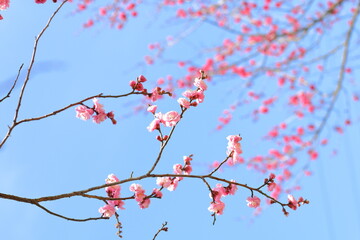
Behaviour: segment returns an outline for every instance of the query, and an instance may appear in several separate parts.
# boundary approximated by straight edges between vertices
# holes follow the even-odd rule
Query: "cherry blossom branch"
[[[24,64],[21,64],[20,69],[19,67],[18,73],[14,82],[8,93],[1,99],[0,98],[0,103],[6,99],[7,98],[9,98],[11,93],[15,87],[17,82],[20,75],[20,73]]]
[[[223,164],[227,162],[227,160],[231,157],[234,152],[230,152],[232,153],[228,155],[227,158],[224,159],[210,174],[209,172],[209,176],[213,175],[214,173],[220,169]]]
[[[11,133],[15,127],[22,123],[40,120],[48,117],[53,116],[66,110],[70,108],[81,104],[85,102],[86,101],[96,98],[118,98],[125,97],[136,94],[139,95],[144,95],[144,93],[140,92],[135,92],[135,90],[132,90],[134,91],[125,94],[119,95],[103,95],[103,93],[91,96],[77,102],[67,105],[67,106],[49,113],[42,116],[24,119],[23,119],[19,121],[15,120],[12,125],[13,126],[10,126],[6,135],[0,144],[0,148],[4,145],[8,138],[10,137]]]
[[[168,227],[165,226],[167,226],[167,222],[164,222],[162,225],[162,226],[157,232],[154,236],[153,240],[155,240],[159,233],[163,231],[167,232],[168,231]]]
[[[161,144],[160,150],[158,154],[157,158],[154,163],[153,165],[147,173],[147,175],[151,174],[153,172],[160,160],[163,152],[166,146],[170,140],[176,127],[180,121],[178,122],[177,122],[175,126],[173,126],[169,134],[167,139],[163,142]],[[185,108],[181,106],[181,111],[182,109],[180,116],[180,120],[182,119],[184,114],[187,110],[189,108]],[[207,76],[204,71],[200,70],[200,75],[201,73],[200,79],[203,80],[207,78]],[[190,102],[191,105],[192,101],[192,99]],[[160,133],[161,135],[161,130]]]

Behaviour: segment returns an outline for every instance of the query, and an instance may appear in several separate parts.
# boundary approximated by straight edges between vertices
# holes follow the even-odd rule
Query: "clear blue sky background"
[[[308,198],[311,203],[294,212],[290,210],[290,217],[284,217],[279,206],[268,207],[260,216],[252,218],[253,210],[247,207],[245,199],[251,194],[241,188],[236,195],[227,197],[224,215],[218,217],[214,227],[208,209],[210,201],[207,190],[202,182],[194,180],[184,180],[174,192],[164,191],[163,200],[153,200],[149,208],[141,211],[134,201],[126,201],[126,210],[119,212],[123,227],[123,239],[151,239],[163,222],[168,221],[169,232],[161,234],[157,239],[290,239],[360,239],[360,200],[359,125],[354,125],[343,135],[334,135],[333,145],[321,151],[321,158],[312,164],[313,176],[299,180],[303,189],[293,194]],[[0,192],[27,197],[36,197],[52,195],[79,190],[102,184],[109,173],[114,173],[120,178],[127,178],[133,170],[135,175],[143,174],[152,164],[158,148],[154,133],[148,133],[146,127],[153,117],[143,113],[125,118],[140,97],[134,96],[126,99],[101,100],[107,111],[114,110],[119,123],[115,127],[108,121],[98,125],[76,119],[74,109],[44,120],[21,125],[14,130],[11,137],[0,153]],[[33,73],[24,97],[20,118],[26,118],[45,114],[91,95],[101,93],[116,94],[129,92],[128,82],[141,74],[154,81],[159,77],[174,73],[181,74],[180,70],[160,64],[153,68],[145,68],[137,65],[148,52],[146,45],[181,30],[181,26],[175,24],[163,25],[168,16],[161,16],[157,21],[152,17],[154,8],[146,6],[142,13],[145,18],[132,19],[123,31],[110,30],[105,26],[83,31],[81,25],[87,18],[83,14],[71,16],[74,6],[68,3],[61,11],[41,40]],[[211,85],[204,103],[188,112],[179,126],[157,172],[170,172],[174,163],[181,163],[183,155],[194,154],[194,173],[206,173],[208,163],[225,158],[226,135],[241,133],[244,138],[242,150],[253,154],[263,150],[258,140],[252,140],[254,136],[260,136],[266,131],[249,122],[236,122],[218,133],[214,131],[219,113],[235,100],[223,93],[230,89],[229,85]],[[114,220],[79,223],[70,222],[50,215],[38,208],[22,203],[0,199],[0,239],[8,240],[77,239],[116,239]],[[0,95],[4,93],[23,62],[27,68],[31,55],[35,37],[40,31],[57,5],[50,3],[38,5],[30,1],[13,1],[0,24]],[[77,198],[48,203],[45,207],[70,217],[86,218],[99,216],[98,209],[104,203],[93,200]],[[221,175],[256,187],[264,177],[247,170],[244,165],[233,169],[228,169]],[[0,135],[4,135],[12,119],[19,88],[16,88],[11,98],[0,105]],[[159,110],[164,112],[178,108],[175,100],[159,103]],[[207,40],[194,34],[188,41],[199,47]],[[179,48],[169,48],[168,56],[184,56],[181,43]],[[149,192],[155,185],[154,180],[140,182]],[[212,37],[218,37],[222,34],[209,27],[202,31],[214,31]],[[122,196],[129,196],[128,185],[123,185]],[[332,146],[338,151],[338,155],[332,155]],[[350,111],[360,112],[358,106]],[[188,50],[194,45],[188,44]]]

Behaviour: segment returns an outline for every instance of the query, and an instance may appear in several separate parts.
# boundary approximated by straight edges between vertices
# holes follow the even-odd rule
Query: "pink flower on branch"
[[[225,204],[223,202],[219,201],[220,202],[211,203],[208,209],[209,211],[215,213],[213,214],[222,215],[225,207]]]
[[[94,97],[93,101],[94,105],[92,109],[84,105],[79,105],[81,106],[76,107],[76,117],[81,119],[84,120],[88,120],[92,117],[93,118],[93,122],[98,123],[98,124],[104,121],[108,118],[112,121],[113,124],[116,124],[117,122],[114,117],[114,113],[112,111],[107,113],[106,114],[102,104],[100,104],[98,99]]]
[[[180,120],[180,114],[175,111],[170,111],[163,115],[162,116],[161,121],[164,125],[168,127],[172,127],[176,125]]]
[[[260,202],[261,202],[260,198],[259,198],[255,196],[253,197],[248,197],[246,201],[247,201],[247,206],[252,208],[256,208],[260,206]]]
[[[147,109],[147,111],[153,114],[155,114],[155,113],[157,109],[157,105],[150,105]]]
[[[109,218],[113,215],[115,214],[115,208],[111,205],[108,204],[100,208],[99,209],[99,213],[101,213],[103,217],[105,217]]]
[[[85,121],[90,119],[94,112],[93,109],[86,107],[88,106],[81,105],[77,107],[76,108],[76,117]]]

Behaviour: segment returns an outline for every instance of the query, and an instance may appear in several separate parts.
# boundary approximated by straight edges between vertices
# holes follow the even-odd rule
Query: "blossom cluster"
[[[139,92],[144,95],[146,95],[149,100],[153,102],[158,101],[156,100],[161,99],[164,94],[168,94],[170,95],[172,94],[164,90],[160,87],[157,87],[153,88],[151,92],[147,92],[149,91],[145,88],[144,89],[143,83],[147,81],[147,79],[142,75],[141,75],[135,80],[131,80],[129,83],[130,87],[135,91]]]
[[[242,152],[240,141],[243,139],[238,135],[231,135],[227,137],[228,142],[227,151],[227,155],[230,156],[228,163],[230,165],[234,165],[237,163],[243,163],[244,161],[242,157],[240,155]]]
[[[112,121],[113,124],[116,124],[117,122],[114,118],[114,114],[112,111],[107,113],[106,114],[102,104],[100,104],[98,99],[97,98],[93,98],[94,107],[90,108],[83,104],[77,107],[76,108],[76,117],[86,121],[87,120],[89,120],[92,116],[94,122],[99,124],[108,118]]]
[[[177,101],[180,105],[182,112],[181,114],[175,111],[170,111],[164,114],[160,112],[156,113],[157,107],[156,105],[150,105],[147,109],[147,111],[152,113],[155,117],[153,121],[149,125],[147,128],[149,132],[156,130],[160,130],[160,123],[167,127],[174,127],[180,120],[184,111],[192,106],[194,107],[203,102],[205,97],[204,92],[207,88],[207,86],[203,79],[207,77],[201,72],[202,76],[194,79],[194,86],[198,88],[195,90],[187,90],[181,94],[186,98],[179,98]],[[130,85],[134,88],[132,89],[137,89],[139,82],[132,81],[134,82]],[[166,140],[168,136],[161,137],[159,136],[156,138],[160,141]],[[153,96],[154,94],[154,90],[150,98],[153,102],[153,98],[157,99],[157,95]],[[141,90],[141,84],[140,87]]]
[[[101,213],[103,217],[107,217],[108,218],[115,214],[117,208],[118,209],[124,209],[123,204],[124,206],[124,202],[121,200],[108,200],[106,205],[100,208],[99,209],[100,214]],[[110,186],[105,188],[106,194],[107,192],[108,197],[113,198],[120,198],[120,192],[121,188],[120,185],[112,185]],[[119,181],[119,180],[114,174],[110,174],[106,180],[105,179],[106,184],[111,184]]]
[[[215,188],[213,189],[212,190],[209,196],[213,200],[210,205],[208,209],[211,212],[213,212],[213,214],[222,215],[224,210],[225,206],[224,202],[221,201],[221,198],[228,195],[234,195],[237,190],[237,186],[235,184],[231,184],[231,182],[229,185],[225,187],[221,184],[217,184]],[[230,181],[234,182],[236,181],[232,180]]]
[[[184,179],[181,177],[158,177],[156,182],[157,184],[158,185],[164,188],[166,188],[170,191],[174,191],[177,188],[179,180],[180,181]],[[192,157],[192,155],[188,156],[184,156],[183,158],[184,162],[184,165],[178,164],[173,165],[173,170],[175,174],[181,175],[181,174],[185,175],[189,175],[192,171],[191,163]]]
[[[152,194],[148,195],[145,194],[145,190],[143,188],[140,184],[133,183],[129,188],[130,191],[134,192],[134,198],[138,203],[138,204],[141,209],[148,208],[150,204],[150,199],[151,197],[158,198],[162,198],[162,193],[160,189],[154,188]]]

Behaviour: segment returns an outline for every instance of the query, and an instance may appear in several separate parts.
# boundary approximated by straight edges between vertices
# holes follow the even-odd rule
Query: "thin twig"
[[[167,223],[168,222],[164,222],[162,225],[162,226],[157,232],[154,236],[153,240],[155,240],[158,235],[161,231],[163,231],[167,232],[168,231],[168,227],[166,227]]]
[[[353,16],[351,20],[351,24],[349,30],[347,31],[346,38],[344,44],[344,48],[343,52],[341,65],[337,84],[335,89],[332,94],[332,98],[331,102],[321,123],[319,127],[312,138],[311,141],[312,142],[316,141],[326,124],[329,118],[337,100],[341,89],[342,89],[345,71],[347,61],[349,53],[349,47],[351,38],[360,10],[360,0]]]
[[[17,76],[12,86],[6,96],[4,96],[1,100],[0,98],[0,102],[4,101],[5,99],[10,97],[11,93],[15,87],[17,82],[20,75],[20,73],[24,64],[21,64],[20,68],[19,68]]]
[[[9,127],[8,131],[4,138],[0,144],[0,149],[6,141],[10,136],[12,131],[17,124],[17,121],[22,102],[23,97],[25,89],[30,78],[30,76],[33,66],[34,63],[38,45],[40,39],[43,35],[56,15],[62,7],[68,0],[64,0],[60,5],[55,11],[49,19],[47,23],[36,38],[35,37],[35,41],[32,56],[30,62],[29,68],[28,68],[24,83],[23,84],[20,93],[17,106],[15,110],[15,112],[12,125],[13,126]]]

